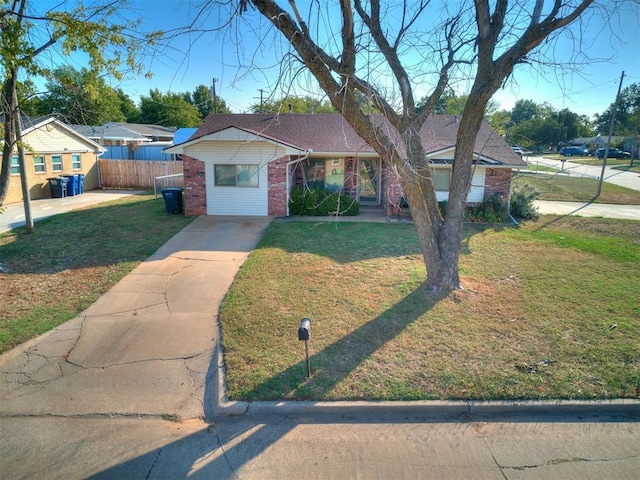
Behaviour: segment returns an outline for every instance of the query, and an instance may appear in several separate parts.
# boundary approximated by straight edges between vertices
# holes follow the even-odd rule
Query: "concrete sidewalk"
[[[104,414],[129,415],[165,415],[183,418],[202,418],[213,413],[215,393],[207,390],[216,384],[211,380],[218,365],[212,361],[217,341],[217,317],[219,305],[240,266],[257,243],[269,222],[270,218],[242,218],[198,217],[79,316],[47,333],[0,356],[0,416],[33,415],[67,416]]]
[[[533,204],[537,207],[540,214],[559,215],[570,215],[590,217],[597,217],[636,220],[640,220],[640,205],[617,205],[594,203],[566,202],[556,201],[546,201],[536,200]]]

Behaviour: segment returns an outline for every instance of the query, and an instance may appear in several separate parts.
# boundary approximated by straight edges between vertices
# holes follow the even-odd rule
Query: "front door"
[[[380,159],[359,159],[358,166],[359,175],[358,194],[360,204],[365,205],[380,205],[380,187],[381,183],[380,164]]]

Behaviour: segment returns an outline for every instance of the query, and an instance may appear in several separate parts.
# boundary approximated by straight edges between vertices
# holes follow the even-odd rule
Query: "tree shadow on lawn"
[[[317,400],[328,398],[332,390],[378,350],[402,333],[405,329],[431,309],[441,300],[446,297],[447,293],[431,293],[426,283],[422,283],[402,300],[368,322],[310,356],[311,378],[307,378],[307,367],[303,348],[300,349],[302,360],[283,371],[275,374],[242,395],[242,400],[281,400],[287,398],[301,400]],[[314,326],[312,318],[310,350],[313,349]],[[361,399],[361,395],[355,394],[351,399]],[[298,341],[296,337],[290,341]]]

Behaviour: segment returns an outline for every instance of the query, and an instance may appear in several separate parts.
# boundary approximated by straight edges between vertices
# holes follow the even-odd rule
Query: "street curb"
[[[603,416],[607,415],[624,416],[640,421],[640,399],[590,400],[500,401],[345,401],[326,402],[304,401],[230,401],[227,396],[224,359],[220,342],[217,342],[215,349],[216,368],[214,384],[216,405],[213,410],[216,417],[295,414],[302,415],[364,415],[368,414],[380,416],[387,414],[398,414],[446,417],[468,416],[473,417],[560,415]]]

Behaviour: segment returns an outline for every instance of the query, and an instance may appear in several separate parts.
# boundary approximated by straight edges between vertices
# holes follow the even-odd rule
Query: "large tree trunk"
[[[463,52],[471,52],[470,39],[458,30],[458,21],[464,18],[462,10],[443,24],[442,66],[439,71],[439,77],[427,102],[421,109],[417,109],[409,74],[403,65],[400,41],[405,37],[410,26],[419,24],[428,2],[421,2],[414,15],[402,19],[402,26],[394,39],[384,22],[385,6],[379,1],[359,2],[339,1],[342,17],[342,51],[334,57],[322,49],[313,39],[308,26],[294,1],[289,2],[290,12],[284,10],[277,2],[270,0],[251,0],[252,4],[285,36],[336,108],[359,135],[384,159],[395,168],[411,210],[427,269],[427,282],[432,290],[447,290],[460,288],[458,268],[465,207],[473,171],[473,157],[476,139],[488,101],[519,62],[555,30],[562,28],[575,20],[595,0],[580,0],[573,6],[554,0],[546,17],[541,15],[544,0],[535,1],[528,26],[522,24],[512,33],[514,42],[504,42],[505,32],[514,25],[504,25],[511,8],[508,1],[490,2],[483,0],[474,0],[478,33],[474,43],[473,56],[465,58]],[[444,220],[439,211],[431,175],[418,134],[429,113],[439,100],[449,81],[450,70],[459,62],[464,64],[477,63],[477,73],[459,125],[446,215]],[[383,97],[375,86],[377,80],[358,76],[357,59],[363,45],[358,42],[368,34],[395,79],[402,102],[401,112]],[[359,107],[356,91],[365,96],[386,119],[393,129],[379,128]],[[395,140],[395,132],[401,133],[404,150],[400,151]],[[248,0],[239,0],[239,13],[247,10]],[[494,59],[496,47],[502,43],[511,44],[508,48],[500,46],[501,55]],[[359,22],[354,21],[354,10],[359,16]],[[403,14],[410,14],[405,2]]]
[[[461,235],[461,229],[457,233],[451,230],[455,223],[452,219],[458,213],[463,216],[466,201],[462,204],[461,209],[453,209],[453,213],[447,212],[446,219],[441,215],[432,178],[432,173],[425,157],[419,134],[422,125],[416,125],[402,133],[407,153],[406,163],[396,166],[400,183],[410,207],[427,272],[426,282],[432,291],[449,290],[460,288],[460,283],[458,269],[458,253]]]

